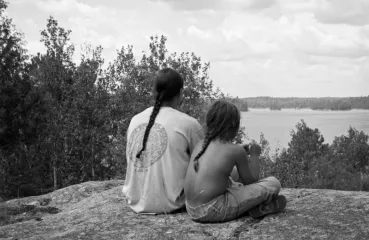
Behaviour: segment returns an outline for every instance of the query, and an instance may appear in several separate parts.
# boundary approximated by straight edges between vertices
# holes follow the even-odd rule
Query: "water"
[[[249,109],[249,112],[242,112],[241,124],[246,127],[246,131],[249,139],[254,139],[259,141],[261,132],[263,132],[265,137],[270,143],[272,149],[288,147],[288,143],[291,139],[290,132],[296,129],[295,125],[303,119],[311,129],[318,128],[324,137],[326,143],[332,143],[334,137],[339,136],[343,134],[347,135],[347,132],[350,126],[369,134],[369,110],[362,110],[356,109],[349,111],[315,111],[308,109],[297,110],[293,109],[283,109],[280,111],[272,111],[268,109]]]

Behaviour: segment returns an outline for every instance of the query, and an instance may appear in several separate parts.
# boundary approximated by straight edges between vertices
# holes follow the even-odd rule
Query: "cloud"
[[[218,29],[208,30],[200,29],[194,26],[190,26],[186,31],[187,35],[187,44],[190,44],[192,46],[192,50],[197,54],[201,56],[206,56],[207,61],[216,62],[236,62],[251,58],[263,58],[267,57],[266,50],[268,51],[268,47],[273,48],[266,43],[261,43],[255,44],[252,49],[246,40],[240,37],[235,34],[234,36],[224,29],[220,27]]]
[[[343,24],[357,26],[361,26],[369,24],[369,1],[365,0],[357,0],[353,1],[341,0],[296,0],[292,1],[286,0],[278,0],[277,8],[274,9],[281,15],[286,14],[292,14],[300,12],[310,13],[314,14],[315,19],[319,22],[326,24]]]
[[[358,69],[361,79],[366,81],[369,85],[368,77],[369,79],[369,57],[365,58],[362,58],[358,64],[357,64],[359,67],[359,71]]]
[[[369,12],[366,8],[366,2],[359,0],[353,2],[322,0],[207,0],[201,1],[163,0],[108,1],[92,0],[12,0],[9,9],[9,14],[26,34],[29,50],[33,53],[41,49],[39,30],[44,29],[47,17],[52,14],[58,21],[60,26],[72,30],[71,39],[76,45],[76,55],[78,59],[80,46],[85,42],[103,46],[106,62],[113,60],[116,55],[116,50],[129,44],[133,45],[136,56],[140,57],[141,51],[148,51],[149,36],[165,34],[168,38],[167,45],[169,52],[193,52],[202,59],[211,63],[210,75],[216,86],[233,95],[244,96],[270,95],[275,96],[325,96],[335,94],[335,96],[368,95],[369,47],[369,25],[364,25],[367,21],[362,12]]]
[[[156,2],[163,2],[168,4],[177,10],[193,11],[204,10],[209,10],[226,11],[233,10],[231,11],[254,10],[261,10],[266,9],[272,6],[276,3],[276,0],[234,0],[230,1],[224,0],[204,0],[200,1],[196,0],[189,0],[185,1],[181,0],[150,0]]]
[[[355,58],[368,57],[369,55],[369,48],[362,48],[359,47],[355,48],[348,48],[326,49],[322,48],[318,49],[312,49],[305,51],[309,54],[320,56],[338,57],[351,58]]]
[[[365,0],[345,1],[347,0],[325,0],[321,7],[316,10],[315,15],[316,19],[322,23],[335,24],[363,25],[369,24],[369,1]]]
[[[35,1],[36,6],[40,9],[48,13],[58,14],[62,14],[67,12],[74,11],[78,12],[84,15],[94,15],[100,10],[96,7],[91,7],[90,5],[86,4],[83,3],[76,0],[59,0],[61,1],[53,0],[44,0],[40,1]]]
[[[191,11],[209,9],[216,9],[220,7],[222,2],[222,0],[204,0],[200,1],[196,0],[189,0],[185,1],[179,0],[150,0],[153,2],[162,2],[168,4],[172,7],[177,10],[182,10]]]
[[[317,25],[306,28],[303,29],[300,36],[299,41],[296,41],[296,45],[303,51],[308,54],[320,56],[351,58],[358,58],[362,57],[369,56],[369,46],[368,42],[366,38],[361,35],[363,34],[360,30],[354,29],[348,29],[345,32],[345,28],[338,28],[334,30],[333,28],[326,28],[325,26]]]
[[[210,39],[211,35],[209,32],[201,30],[194,26],[190,26],[187,30],[188,34],[191,35],[204,39]]]
[[[252,0],[254,1],[249,1],[249,3],[247,7],[247,8],[254,9],[264,9],[268,8],[272,6],[276,3],[275,0]]]

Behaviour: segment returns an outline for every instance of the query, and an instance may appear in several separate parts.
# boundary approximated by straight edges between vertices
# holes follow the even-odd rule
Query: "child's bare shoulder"
[[[232,156],[232,157],[239,158],[237,157],[242,157],[246,155],[246,151],[245,150],[242,146],[235,144],[230,144],[229,147],[230,152]]]
[[[233,149],[239,153],[240,152],[244,152],[245,151],[243,147],[241,145],[235,144],[229,144],[231,145]]]

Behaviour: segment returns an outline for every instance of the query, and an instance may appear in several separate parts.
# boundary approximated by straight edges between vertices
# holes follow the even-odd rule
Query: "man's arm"
[[[191,155],[192,153],[195,148],[197,144],[203,140],[205,136],[204,135],[203,129],[202,127],[196,119],[194,123],[192,126],[191,125],[189,136],[189,150]]]

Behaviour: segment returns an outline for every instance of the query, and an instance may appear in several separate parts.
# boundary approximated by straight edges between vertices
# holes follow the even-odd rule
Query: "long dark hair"
[[[240,112],[235,105],[225,100],[216,100],[211,106],[207,113],[206,118],[206,133],[204,141],[201,150],[194,159],[194,168],[197,173],[199,166],[199,159],[204,153],[209,145],[211,141],[216,140],[227,141],[231,141],[236,135],[239,129],[240,125]]]
[[[165,68],[158,71],[155,78],[154,87],[154,91],[156,96],[154,105],[153,110],[150,116],[149,122],[146,128],[143,140],[142,149],[137,153],[136,157],[140,159],[141,153],[146,150],[146,145],[149,135],[151,129],[155,121],[155,119],[160,110],[160,108],[163,102],[172,100],[176,96],[180,93],[180,91],[183,87],[184,83],[183,79],[180,74],[176,71],[170,68]]]

